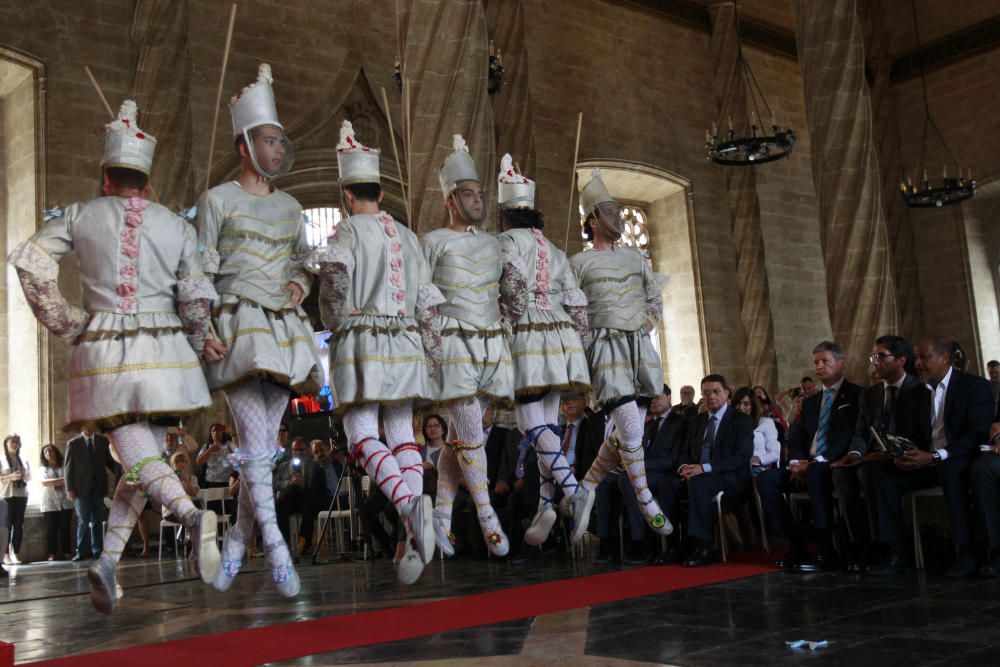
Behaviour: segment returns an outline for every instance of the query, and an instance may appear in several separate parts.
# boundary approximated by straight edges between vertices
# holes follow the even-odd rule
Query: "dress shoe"
[[[75,553],[71,559],[71,561],[75,562],[79,562],[84,560],[88,558],[79,553]]]
[[[666,550],[655,555],[652,561],[654,565],[671,565],[683,562],[683,559],[680,550],[676,547],[670,547]]]
[[[867,572],[868,568],[867,563],[863,560],[857,559],[850,562],[847,567],[847,571],[852,574],[863,574]]]
[[[612,562],[613,558],[612,552],[609,546],[605,546],[605,542],[602,540],[598,553],[593,562],[600,565],[608,564]]]
[[[719,562],[718,555],[714,549],[702,546],[697,548],[691,556],[684,564],[688,567],[700,567],[715,564]]]
[[[978,572],[978,568],[975,560],[971,555],[965,554],[958,557],[953,565],[944,572],[945,576],[951,578],[969,578],[975,576]]]
[[[899,553],[892,553],[886,560],[870,569],[869,574],[876,577],[891,576],[903,572],[904,566],[902,555]]]
[[[638,554],[626,556],[623,560],[623,564],[626,565],[636,566],[649,564],[652,560],[652,554],[648,553],[644,554]]]
[[[838,570],[839,566],[836,555],[832,553],[818,553],[811,559],[799,563],[793,568],[795,572],[802,573],[812,573],[829,572]]]
[[[995,578],[1000,577],[1000,551],[996,551],[984,567],[984,575],[988,577]]]
[[[533,547],[526,544],[521,550],[511,561],[511,565],[520,565],[535,562],[541,560],[543,556],[541,549],[538,547]]]

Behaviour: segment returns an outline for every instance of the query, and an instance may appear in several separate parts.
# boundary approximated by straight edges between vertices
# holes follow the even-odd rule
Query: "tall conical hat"
[[[480,182],[475,164],[469,152],[467,145],[461,134],[455,134],[453,138],[453,151],[444,162],[440,168],[439,177],[440,187],[445,198],[452,193],[461,182],[470,181]]]
[[[106,126],[106,137],[102,168],[121,167],[135,170],[149,175],[155,150],[156,139],[139,128],[136,120],[137,106],[134,100],[127,100],[122,103],[117,118]]]
[[[601,178],[602,174],[600,169],[595,169],[592,174],[592,180],[581,190],[579,197],[579,202],[585,216],[592,212],[600,203],[611,201],[615,201],[608,190]]]
[[[355,137],[352,123],[344,119],[340,131],[340,140],[337,146],[337,156],[341,183],[346,185],[364,183],[380,183],[380,150],[363,146]]]
[[[501,159],[500,170],[498,177],[498,204],[503,207],[512,208],[534,208],[535,182],[515,172],[511,155],[506,153]]]
[[[262,125],[273,125],[285,130],[279,120],[272,85],[273,79],[270,65],[262,62],[259,66],[257,80],[244,88],[232,98],[229,103],[232,121],[234,136],[241,136],[246,131]]]

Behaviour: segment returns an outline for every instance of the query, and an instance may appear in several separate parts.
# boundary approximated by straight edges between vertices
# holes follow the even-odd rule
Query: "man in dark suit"
[[[688,419],[681,413],[671,410],[671,390],[665,383],[663,393],[652,401],[649,410],[650,419],[647,425],[643,440],[645,451],[646,471],[648,487],[655,498],[660,498],[667,479],[677,468],[685,448]],[[626,513],[632,544],[630,551],[625,560],[625,564],[641,564],[649,561],[654,556],[645,548],[651,533],[641,512],[636,494],[626,476],[618,480],[620,492],[625,501]],[[676,517],[669,516],[670,521],[675,521]],[[658,538],[656,543],[658,551],[659,543]]]
[[[985,574],[992,578],[1000,577],[1000,414],[997,414],[991,427],[989,442],[973,467],[972,482],[977,500],[985,525],[989,551]]]
[[[508,433],[508,429],[494,424],[494,408],[490,406],[483,411],[482,424],[484,435],[484,449],[487,461],[487,468],[488,488],[493,489],[498,481],[498,471],[502,454]]]
[[[868,563],[871,539],[870,527],[874,521],[875,512],[871,505],[874,498],[873,472],[880,463],[890,459],[889,454],[879,449],[872,435],[872,428],[880,433],[905,437],[926,449],[930,442],[929,420],[919,418],[923,413],[921,408],[927,401],[927,387],[914,374],[914,351],[911,343],[900,336],[888,335],[877,339],[875,349],[870,360],[880,381],[864,389],[859,404],[859,413],[854,435],[847,455],[830,464],[841,513],[847,519],[849,551],[848,571],[860,573],[865,571]],[[865,497],[860,496],[863,488]]]
[[[861,388],[844,378],[845,358],[843,348],[835,342],[823,341],[813,349],[814,372],[824,388],[804,399],[799,417],[789,430],[787,441],[789,463],[787,468],[776,468],[762,472],[757,478],[757,487],[763,505],[771,516],[777,516],[792,544],[786,563],[788,569],[800,572],[813,572],[837,569],[838,565],[833,543],[833,487],[831,463],[839,463],[849,452],[857,424]],[[795,523],[783,493],[804,489],[808,492],[821,549],[812,559],[808,559],[803,530]]]
[[[902,570],[902,496],[908,491],[941,485],[948,509],[950,535],[957,554],[955,562],[945,573],[949,577],[962,578],[976,575],[977,564],[971,549],[969,510],[969,471],[981,445],[987,442],[994,413],[992,393],[987,379],[962,372],[953,366],[953,342],[948,338],[928,337],[919,342],[916,352],[916,368],[921,380],[927,383],[928,391],[921,418],[930,422],[930,447],[911,450],[875,470],[874,481],[877,537],[880,542],[890,547],[890,553],[886,561],[871,570],[874,575],[890,575]]]
[[[745,499],[751,490],[750,461],[753,455],[753,424],[748,416],[729,407],[727,403],[729,395],[725,378],[717,373],[704,376],[701,385],[702,395],[707,409],[688,423],[686,440],[676,473],[668,476],[663,484],[661,507],[669,516],[674,513],[678,502],[685,489],[689,501],[688,524],[688,537],[696,546],[685,564],[694,567],[710,564],[718,561],[714,546],[714,498],[721,491],[727,504],[736,504]]]
[[[115,464],[110,452],[108,439],[85,427],[80,435],[68,441],[65,456],[64,473],[67,496],[74,504],[77,520],[77,548],[73,560],[78,561],[89,557],[98,558],[103,548],[103,522],[105,518],[104,500],[108,492],[107,468]]]

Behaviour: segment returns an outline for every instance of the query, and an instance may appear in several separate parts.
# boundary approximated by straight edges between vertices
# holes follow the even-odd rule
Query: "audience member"
[[[180,426],[172,426],[167,428],[166,432],[165,453],[168,458],[178,451],[185,451],[188,455],[188,460],[192,462],[199,449],[197,441],[191,436]]]
[[[18,557],[23,537],[23,523],[28,500],[27,483],[30,479],[30,465],[20,457],[21,439],[17,434],[9,434],[4,441],[4,456],[0,463],[0,496],[6,500],[8,516],[9,544],[9,553],[5,552],[5,562],[9,564],[17,564],[21,562]]]
[[[989,443],[981,447],[981,454],[973,467],[972,483],[986,530],[987,545],[989,549],[984,573],[991,578],[1000,577],[1000,443],[1000,420],[995,419],[991,427]]]
[[[687,526],[693,549],[685,564],[692,567],[702,566],[717,562],[717,555],[714,545],[714,498],[721,491],[728,506],[735,506],[749,495],[752,485],[750,463],[753,453],[753,423],[745,414],[729,408],[725,377],[718,374],[709,374],[702,379],[701,390],[706,410],[690,422],[687,431],[687,440],[676,473],[667,478],[661,498],[661,507],[672,516],[681,497],[686,492],[689,504]]]
[[[930,441],[929,420],[921,419],[929,400],[927,388],[914,374],[914,351],[911,343],[899,336],[887,335],[877,339],[874,352],[869,358],[880,380],[863,391],[859,404],[859,414],[848,455],[831,465],[833,482],[841,512],[847,523],[847,546],[848,572],[865,573],[870,558],[871,528],[875,516],[872,506],[874,491],[872,482],[873,472],[879,463],[890,459],[889,454],[882,450],[872,435],[873,428],[883,438],[887,435],[906,437],[927,450]]]
[[[319,512],[327,509],[329,505],[329,496],[326,489],[326,477],[324,472],[311,457],[311,453],[304,437],[295,437],[292,441],[289,457],[279,462],[274,472],[274,486],[276,494],[275,506],[278,526],[287,544],[295,551],[290,535],[290,517],[296,513],[301,513],[302,517],[300,532],[301,552],[311,550],[315,522]]]
[[[993,395],[994,403],[1000,402],[1000,361],[996,360],[990,360],[987,364],[987,370],[988,378],[990,382]]]
[[[80,434],[67,442],[64,473],[67,496],[74,504],[77,520],[76,552],[73,557],[74,561],[99,557],[103,546],[103,523],[106,517],[104,499],[108,496],[109,484],[107,469],[114,464],[110,451],[110,443],[106,437],[84,427]]]
[[[231,443],[231,438],[225,424],[217,423],[211,425],[209,442],[202,446],[197,455],[196,460],[200,485],[205,488],[214,488],[227,486],[230,474],[233,470],[231,458],[235,448]]]
[[[8,506],[6,500],[0,496],[0,553],[7,554],[7,543],[9,534],[8,525]],[[1,558],[0,560],[0,579],[9,578],[9,573],[5,568]]]
[[[749,417],[754,425],[754,450],[751,462],[757,471],[763,471],[774,467],[779,463],[781,445],[778,440],[778,430],[773,418],[764,415],[760,400],[754,389],[750,387],[741,387],[735,392],[731,401],[731,406]]]
[[[768,392],[763,386],[757,385],[752,388],[760,403],[761,409],[761,416],[769,418],[773,420],[777,428],[778,436],[779,441],[783,441],[788,429],[788,424],[784,418],[783,412],[780,406],[776,403],[772,401]]]
[[[645,451],[645,460],[647,484],[654,497],[661,497],[667,477],[677,469],[684,450],[689,420],[671,409],[671,392],[669,386],[664,385],[662,394],[652,400],[647,414],[651,416],[644,433],[643,444]],[[641,512],[636,494],[628,480],[623,475],[619,480],[619,490],[624,499],[627,522],[631,539],[631,545],[626,555],[625,564],[643,564],[655,557],[660,564],[670,561],[668,554],[655,553],[646,546],[650,538],[655,540],[655,551],[659,552],[660,538],[653,535]],[[672,522],[678,517],[668,515]]]
[[[66,495],[63,466],[64,458],[59,449],[52,444],[46,444],[41,450],[41,465],[43,490],[41,507],[46,523],[46,536],[49,561],[71,559],[73,547],[70,542],[70,533],[73,510],[73,504]]]
[[[769,515],[778,517],[792,545],[785,563],[788,569],[800,572],[830,571],[839,567],[833,539],[833,488],[831,464],[841,462],[848,454],[857,423],[861,388],[844,378],[845,359],[843,349],[838,343],[823,341],[813,349],[814,370],[825,390],[804,398],[800,417],[790,428],[787,439],[789,461],[787,468],[776,468],[762,472],[757,478],[757,487],[763,504]],[[784,493],[803,489],[807,491],[820,544],[818,552],[810,559],[806,548],[804,531],[794,520]]]
[[[495,408],[491,405],[482,414],[483,440],[487,463],[487,480],[488,488],[493,488],[496,483],[500,457],[507,437],[508,429],[494,423]]]
[[[672,411],[680,415],[685,418],[690,419],[698,415],[699,409],[694,399],[695,395],[695,390],[693,386],[685,385],[680,388],[680,403],[672,407]]]
[[[874,473],[876,531],[879,542],[889,547],[890,553],[885,561],[870,571],[875,575],[891,575],[903,569],[902,499],[904,492],[940,485],[944,492],[949,518],[950,538],[956,550],[956,561],[945,573],[948,577],[962,578],[976,575],[977,563],[971,547],[969,512],[969,471],[981,445],[987,442],[994,413],[994,405],[989,382],[981,377],[968,374],[955,367],[954,341],[939,337],[927,337],[920,341],[916,350],[916,370],[921,380],[927,384],[931,399],[924,406],[921,420],[930,420],[930,448],[915,447],[895,458],[892,463],[878,466]]]

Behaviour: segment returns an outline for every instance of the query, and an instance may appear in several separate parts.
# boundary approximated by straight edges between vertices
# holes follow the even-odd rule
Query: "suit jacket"
[[[750,417],[728,406],[716,430],[716,434],[710,452],[709,463],[713,472],[722,475],[729,484],[750,483],[750,462],[753,455],[753,435],[754,425]],[[709,424],[710,414],[706,411],[696,416],[689,424],[687,431],[687,443],[680,461],[680,465],[698,463],[706,430]]]
[[[64,472],[66,491],[81,495],[85,495],[95,490],[106,496],[108,492],[107,468],[116,464],[111,456],[109,440],[101,434],[93,434],[93,453],[88,449],[85,437],[81,434],[68,441],[65,455]]]
[[[966,373],[954,369],[945,398],[944,417],[944,431],[948,446],[948,456],[962,456],[970,459],[976,456],[980,445],[987,443],[994,412],[994,404],[989,381],[982,377]],[[926,408],[924,414],[929,428],[932,415],[932,394],[928,389]]]
[[[909,439],[925,450],[930,449],[930,422],[925,417],[924,411],[928,400],[928,390],[925,384],[915,376],[907,374],[897,394],[894,412],[894,429],[889,429],[890,422],[883,413],[885,398],[885,384],[881,382],[864,389],[859,402],[858,418],[849,451],[856,452],[863,456],[873,450],[873,442],[869,430],[872,426]]]
[[[586,415],[581,424],[580,431],[577,435],[575,446],[575,458],[574,467],[577,479],[582,479],[586,474],[595,459],[604,441],[605,423],[605,414],[603,410]]]
[[[681,413],[671,411],[658,429],[648,428],[644,442],[646,446],[645,457],[645,468],[647,472],[654,472],[667,473],[676,470],[686,445],[686,440],[688,421]],[[657,421],[652,421],[649,426],[654,426]]]
[[[830,461],[835,461],[848,453],[857,428],[861,388],[845,379],[833,402],[824,457]],[[820,390],[803,401],[798,421],[791,426],[787,439],[788,455],[789,460],[809,461],[813,458],[810,451],[818,429],[821,407],[824,391]]]
[[[516,467],[520,451],[519,447],[522,439],[521,433],[515,429],[510,429],[505,431],[505,438],[500,452],[496,475],[496,479],[491,482],[491,489],[495,487],[496,482],[501,481],[505,481],[512,490],[516,481]]]
[[[487,462],[487,475],[490,489],[494,487],[498,478],[498,471],[501,457],[507,437],[508,429],[495,425],[491,429],[488,437],[484,445]]]

